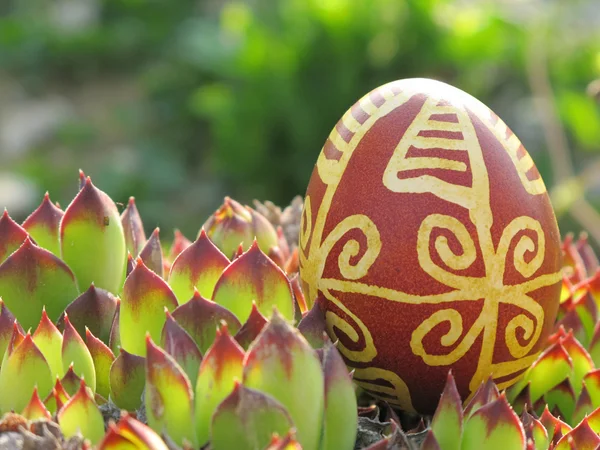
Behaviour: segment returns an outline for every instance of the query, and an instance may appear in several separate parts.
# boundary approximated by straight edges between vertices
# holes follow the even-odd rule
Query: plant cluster
[[[4,355],[0,367],[0,411],[11,424],[16,416],[22,418],[21,429],[29,431],[34,420],[56,421],[64,438],[77,437],[89,446],[104,449],[137,448],[199,448],[209,444],[211,449],[352,449],[357,433],[357,401],[351,378],[340,354],[323,332],[323,324],[315,314],[310,314],[298,282],[296,245],[287,241],[282,226],[275,226],[256,210],[227,197],[221,207],[204,223],[193,243],[178,232],[169,251],[161,246],[158,228],[147,239],[134,198],[120,214],[115,203],[81,172],[79,192],[64,211],[46,195],[38,208],[19,226],[6,211],[0,220],[0,352]],[[120,410],[124,411],[107,424],[102,412]]]

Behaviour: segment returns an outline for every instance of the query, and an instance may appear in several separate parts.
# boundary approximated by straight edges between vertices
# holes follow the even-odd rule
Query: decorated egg
[[[490,376],[501,390],[516,382],[543,349],[557,315],[561,283],[560,237],[556,219],[543,181],[530,155],[504,122],[480,101],[453,86],[429,79],[408,79],[388,83],[367,94],[349,109],[333,129],[319,155],[306,192],[300,234],[300,274],[306,297],[324,308],[328,333],[354,372],[354,380],[368,392],[404,410],[426,414],[434,412],[450,369],[465,401]]]

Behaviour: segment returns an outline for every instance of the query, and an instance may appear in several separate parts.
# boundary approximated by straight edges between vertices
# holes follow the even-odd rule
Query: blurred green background
[[[408,77],[431,77],[451,83],[484,101],[516,132],[536,162],[552,194],[563,232],[586,228],[600,240],[600,172],[596,160],[600,155],[600,89],[594,80],[600,78],[600,10],[597,0],[542,1],[376,0],[256,0],[234,2],[214,0],[3,0],[0,4],[0,207],[7,206],[12,217],[21,221],[39,203],[45,190],[65,208],[76,192],[79,167],[118,202],[125,203],[130,195],[135,196],[148,230],[160,225],[166,238],[175,226],[193,238],[204,220],[228,194],[245,203],[267,199],[283,205],[304,192],[314,164],[327,135],[346,109],[365,93],[385,82]]]

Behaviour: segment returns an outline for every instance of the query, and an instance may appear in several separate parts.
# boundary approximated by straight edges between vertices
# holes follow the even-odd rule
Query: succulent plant
[[[170,251],[164,251],[157,228],[147,238],[133,197],[120,215],[114,201],[81,172],[79,191],[64,212],[45,195],[38,209],[20,226],[5,212],[0,221],[0,347],[3,357],[0,367],[0,414],[17,414],[26,421],[43,420],[58,424],[64,440],[82,438],[81,444],[102,448],[166,448],[173,445],[196,448],[208,444],[214,449],[298,448],[320,450],[353,448],[357,431],[357,402],[351,377],[337,349],[323,333],[324,326],[314,326],[316,312],[309,313],[294,270],[294,257],[280,226],[272,225],[263,215],[228,198],[200,230],[195,241],[188,241],[177,229]],[[121,410],[106,426],[102,412]],[[145,416],[146,425],[133,417],[139,413]],[[307,336],[294,327],[300,322]]]

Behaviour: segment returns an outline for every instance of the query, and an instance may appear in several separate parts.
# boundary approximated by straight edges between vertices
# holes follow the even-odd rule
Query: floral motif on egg
[[[561,255],[559,230],[545,185],[527,150],[501,119],[477,99],[445,83],[426,79],[410,79],[392,82],[370,92],[348,110],[330,134],[318,158],[306,193],[300,235],[300,274],[307,297],[324,305],[328,331],[354,373],[354,380],[371,393],[407,411],[431,413],[439,399],[449,369],[453,371],[460,393],[466,399],[491,375],[501,390],[515,382],[541,351],[555,319],[559,303]]]

